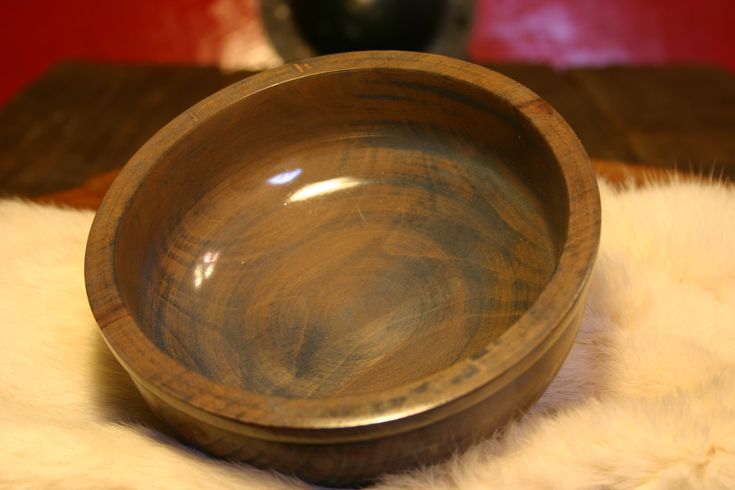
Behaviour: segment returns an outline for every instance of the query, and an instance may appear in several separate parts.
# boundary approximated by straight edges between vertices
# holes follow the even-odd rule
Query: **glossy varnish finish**
[[[534,94],[504,77],[474,65],[431,55],[391,52],[368,52],[320,58],[256,75],[208,98],[169,124],[135,155],[104,199],[90,235],[86,268],[90,302],[108,343],[151,403],[186,439],[217,455],[233,457],[324,483],[347,484],[368,480],[381,472],[434,461],[492,431],[540,395],[564,359],[576,331],[584,287],[596,248],[599,230],[599,208],[592,170],[578,141],[558,115]]]

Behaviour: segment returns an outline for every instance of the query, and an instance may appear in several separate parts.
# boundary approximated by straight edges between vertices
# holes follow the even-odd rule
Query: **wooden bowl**
[[[437,461],[491,433],[538,398],[560,367],[576,335],[587,281],[599,240],[599,205],[596,184],[586,154],[570,128],[550,106],[520,84],[482,67],[435,55],[398,52],[364,52],[323,57],[274,69],[241,81],[209,97],[168,124],[135,154],[106,194],[91,229],[86,256],[86,282],[90,302],[105,339],[153,409],[186,440],[210,453],[333,485],[361,484],[384,472]]]

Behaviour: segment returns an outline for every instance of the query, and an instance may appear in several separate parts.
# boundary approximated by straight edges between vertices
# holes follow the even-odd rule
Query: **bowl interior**
[[[170,144],[142,182],[121,222],[115,254],[116,279],[124,300],[140,328],[159,349],[187,367],[220,384],[266,395],[318,399],[375,392],[422,379],[474,354],[505,332],[539,295],[555,269],[565,236],[566,193],[558,165],[543,140],[513,108],[476,86],[437,74],[391,69],[337,71],[300,78],[273,86],[233,101]]]

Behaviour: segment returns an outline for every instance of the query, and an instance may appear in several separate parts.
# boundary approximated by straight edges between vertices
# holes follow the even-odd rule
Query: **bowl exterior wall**
[[[420,428],[379,438],[343,443],[319,443],[319,430],[313,433],[314,443],[295,442],[262,439],[239,433],[230,421],[219,421],[210,416],[205,420],[188,407],[177,403],[169,397],[155,392],[147,385],[133,376],[133,380],[150,406],[185,442],[195,445],[210,454],[230,460],[242,461],[260,468],[279,471],[284,474],[326,486],[350,486],[369,483],[382,474],[400,471],[413,467],[441,462],[493,433],[511,420],[520,416],[542,395],[562,365],[575,339],[580,323],[586,294],[582,294],[571,312],[557,327],[546,343],[529,358],[520,363],[506,378],[512,380],[499,387],[474,393],[470,405],[445,418]]]

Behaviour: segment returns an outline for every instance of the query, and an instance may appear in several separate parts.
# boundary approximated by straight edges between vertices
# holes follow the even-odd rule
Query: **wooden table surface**
[[[0,109],[0,193],[32,197],[49,196],[57,201],[94,208],[117,171],[153,133],[178,114],[199,100],[233,82],[250,75],[244,72],[224,73],[215,68],[129,65],[68,62],[56,66]],[[622,67],[559,72],[541,65],[493,65],[491,67],[521,82],[549,101],[569,122],[596,163],[598,171],[617,180],[630,175],[640,180],[644,174],[663,174],[668,169],[719,176],[730,180],[735,178],[735,76],[722,70],[699,67]],[[613,162],[629,162],[626,167]]]

